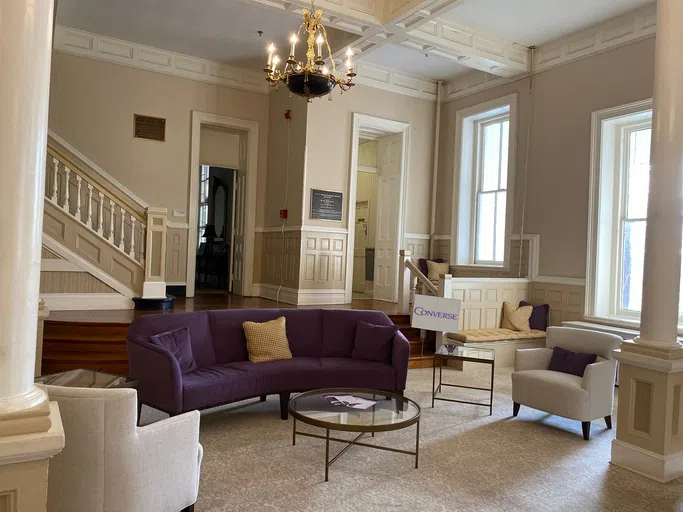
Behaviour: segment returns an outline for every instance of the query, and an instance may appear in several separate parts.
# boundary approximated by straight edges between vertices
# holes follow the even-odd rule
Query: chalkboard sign
[[[311,189],[311,201],[310,218],[335,221],[342,221],[342,202],[343,194],[338,192]]]

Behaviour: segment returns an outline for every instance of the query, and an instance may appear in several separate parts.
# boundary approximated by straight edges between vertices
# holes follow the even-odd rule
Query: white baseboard
[[[299,290],[291,288],[281,287],[279,295],[279,302],[294,305],[334,305],[345,304],[345,290],[312,289],[308,290]],[[262,284],[253,284],[253,295],[272,300],[278,300],[278,285]]]
[[[78,294],[58,293],[41,293],[39,298],[42,298],[50,311],[79,310],[126,310],[135,308],[132,300],[124,296],[117,293],[82,293]]]
[[[657,454],[615,439],[612,442],[611,459],[611,463],[662,483],[666,483],[682,476],[683,476],[683,452],[679,452],[675,454],[666,456]]]
[[[259,292],[257,296],[272,300],[277,300],[284,303],[294,305],[298,305],[298,290],[284,287],[281,288],[278,296],[278,292],[279,286],[267,284],[253,284],[253,293]]]
[[[298,297],[298,305],[334,305],[345,304],[346,302],[345,290],[310,289],[312,290],[299,290]]]

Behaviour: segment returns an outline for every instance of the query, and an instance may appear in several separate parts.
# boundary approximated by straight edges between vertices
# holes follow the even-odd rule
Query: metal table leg
[[[432,394],[432,400],[431,407],[434,408],[435,400],[435,386],[436,366],[436,359],[437,361],[436,355],[433,360],[433,373]]]
[[[293,418],[293,445],[296,445],[296,418]]]
[[[490,415],[492,415],[493,394],[494,384],[494,379],[495,361],[493,361],[491,367],[491,382],[490,403]]]
[[[330,430],[326,428],[326,444],[325,465],[325,482],[329,481],[328,480],[329,468],[329,450],[330,434]]]
[[[416,440],[415,461],[415,468],[418,469],[419,446],[419,439],[420,425],[420,421],[418,420],[416,424]]]

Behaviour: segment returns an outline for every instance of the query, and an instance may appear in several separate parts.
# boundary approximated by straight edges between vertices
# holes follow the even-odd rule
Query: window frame
[[[200,248],[202,243],[207,240],[202,236],[208,222],[208,208],[210,192],[210,165],[200,165],[199,184],[199,189],[198,220],[197,250]],[[206,213],[206,222],[203,223],[202,214],[204,210]],[[204,197],[204,183],[206,183],[206,197]]]
[[[479,269],[490,269],[494,271],[508,271],[510,267],[510,246],[514,214],[514,194],[517,147],[517,128],[518,94],[514,93],[480,104],[456,111],[454,175],[452,196],[450,257],[452,265],[463,267],[475,267]],[[476,260],[476,233],[478,210],[477,192],[478,188],[478,169],[480,156],[478,152],[479,126],[487,122],[493,122],[507,116],[509,122],[506,202],[504,238],[504,257],[503,262]]]
[[[624,214],[626,210],[628,179],[628,138],[631,133],[651,126],[653,103],[651,99],[592,112],[591,152],[586,278],[585,297],[585,319],[634,328],[639,328],[640,312],[621,309],[621,288],[623,273]]]
[[[496,124],[500,124],[502,129],[502,124],[506,121],[510,122],[510,116],[507,112],[502,114],[498,114],[475,121],[476,133],[474,154],[476,154],[474,195],[473,199],[471,236],[472,240],[470,244],[471,249],[470,260],[475,266],[502,266],[506,261],[492,260],[479,260],[477,256],[480,241],[478,234],[480,219],[480,209],[481,197],[485,194],[494,196],[494,220],[493,253],[495,259],[496,249],[496,234],[497,220],[496,216],[497,210],[497,194],[505,191],[507,207],[507,182],[504,189],[500,188],[502,168],[502,157],[503,135],[499,136],[499,163],[497,180],[499,188],[491,190],[483,191],[484,157],[484,131],[486,127]],[[509,165],[509,144],[508,146],[508,167]]]

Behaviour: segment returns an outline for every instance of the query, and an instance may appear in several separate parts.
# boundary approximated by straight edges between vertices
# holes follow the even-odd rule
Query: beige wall
[[[259,122],[259,164],[257,194],[258,206],[264,203],[266,180],[266,154],[268,147],[268,123],[269,101],[268,96],[146,71],[80,57],[53,52],[50,99],[49,128],[151,205],[169,208],[169,217],[173,209],[188,211],[191,111],[195,110]],[[166,118],[166,143],[133,138],[133,117],[135,113]],[[256,226],[263,225],[263,207],[257,207]],[[179,222],[188,218],[170,218]]]
[[[402,122],[410,123],[410,159],[408,169],[407,209],[406,232],[417,233],[429,233],[429,225],[433,143],[434,133],[435,103],[357,84],[351,91],[340,95],[338,91],[333,92],[333,101],[316,99],[308,107],[308,123],[306,180],[304,192],[304,217],[306,225],[347,228],[349,181],[353,113],[360,113]],[[311,188],[344,192],[343,221],[335,222],[308,219]]]
[[[200,164],[235,169],[239,167],[239,150],[240,134],[234,131],[215,126],[202,126],[200,132]]]
[[[541,234],[539,274],[549,276],[585,278],[589,186],[591,113],[598,110],[652,97],[654,37],[629,45],[549,70],[534,76],[533,126],[528,180],[525,233]],[[529,78],[443,104],[442,110],[437,211],[437,234],[450,235],[454,167],[455,121],[458,110],[516,92],[519,96],[518,111],[517,170],[515,192],[515,215],[513,232],[520,233],[528,111]]]
[[[267,185],[265,193],[264,227],[277,227],[283,225],[278,213],[285,207],[285,198],[288,210],[287,225],[294,226],[301,225],[302,196],[307,128],[307,104],[305,99],[294,95],[291,99],[291,129],[288,145],[288,122],[284,114],[290,107],[289,93],[285,87],[270,95],[269,142],[267,160]],[[287,167],[289,167],[289,175],[287,178]],[[286,164],[289,157],[289,165]]]

